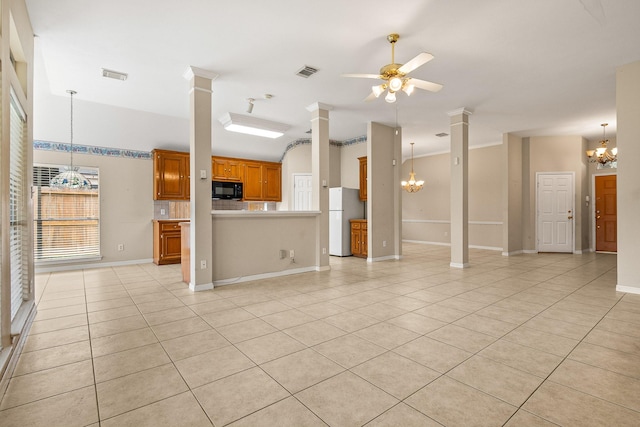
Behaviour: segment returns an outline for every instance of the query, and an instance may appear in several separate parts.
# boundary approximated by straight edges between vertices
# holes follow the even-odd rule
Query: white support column
[[[451,149],[451,245],[451,258],[450,267],[465,268],[469,266],[468,243],[468,116],[473,113],[465,108],[461,108],[447,113],[450,117]]]
[[[329,264],[329,256],[328,252],[329,244],[329,133],[329,112],[333,107],[320,103],[314,103],[306,108],[311,114],[312,146],[312,209],[322,212],[317,218],[316,229],[316,270],[321,271],[330,269]]]
[[[637,166],[637,162],[640,157],[640,124],[638,120],[640,113],[640,61],[619,67],[616,71],[617,144],[619,156],[617,171],[617,195],[618,221],[617,228],[618,232],[617,277],[616,291],[640,294],[640,263],[638,263],[638,250],[640,239],[640,196],[640,170]]]
[[[211,154],[212,132],[212,81],[218,76],[214,72],[193,67],[189,67],[185,73],[185,78],[190,81],[190,252],[190,279],[189,288],[194,291],[213,289],[213,267],[212,263],[213,245],[211,207]]]

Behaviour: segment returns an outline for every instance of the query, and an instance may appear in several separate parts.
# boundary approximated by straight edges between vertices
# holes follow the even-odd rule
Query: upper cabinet
[[[212,179],[218,181],[243,181],[243,161],[240,159],[217,157],[212,157]]]
[[[281,163],[248,161],[245,163],[244,192],[244,200],[251,201],[281,201]]]
[[[359,198],[362,202],[367,200],[367,156],[358,158],[359,162]]]
[[[189,153],[187,153],[156,149],[152,151],[153,159],[154,182],[153,189],[153,200],[189,200],[190,196],[190,180]]]
[[[231,181],[244,183],[244,201],[273,201],[278,202],[282,201],[281,164],[274,162],[267,162],[234,158],[212,157],[212,181]],[[190,200],[190,172],[189,153],[156,149],[152,151],[153,157],[154,183],[154,200]]]

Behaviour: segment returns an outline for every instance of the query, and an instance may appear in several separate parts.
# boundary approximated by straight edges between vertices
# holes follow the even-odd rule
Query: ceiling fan
[[[385,80],[385,83],[372,86],[372,93],[364,101],[371,101],[378,97],[388,89],[388,94],[384,97],[387,102],[392,103],[396,101],[396,92],[403,90],[407,95],[411,95],[415,88],[436,92],[442,89],[442,85],[435,83],[406,76],[410,72],[433,59],[433,55],[423,52],[419,54],[405,64],[399,64],[395,63],[394,54],[394,47],[400,36],[396,33],[387,35],[387,39],[391,45],[391,63],[382,67],[379,74],[343,74],[343,77],[368,78]]]

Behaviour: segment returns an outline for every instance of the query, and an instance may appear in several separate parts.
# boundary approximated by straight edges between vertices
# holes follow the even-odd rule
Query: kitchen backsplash
[[[184,219],[190,217],[190,202],[184,201],[154,201],[154,219]],[[277,210],[277,202],[244,202],[232,200],[212,200],[212,210],[237,210],[260,211],[273,211]]]

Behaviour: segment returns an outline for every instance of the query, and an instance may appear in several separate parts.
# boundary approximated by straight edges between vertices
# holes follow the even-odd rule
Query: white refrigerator
[[[340,187],[330,188],[329,199],[329,254],[337,256],[348,256],[352,255],[351,250],[350,219],[363,219],[365,215],[363,202],[359,200],[359,190],[350,188]]]

